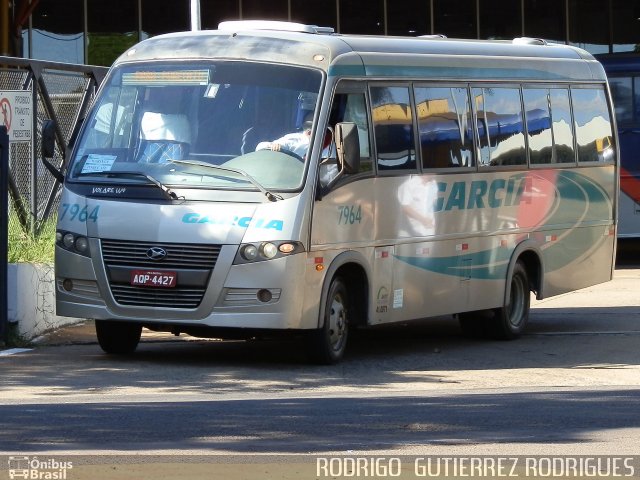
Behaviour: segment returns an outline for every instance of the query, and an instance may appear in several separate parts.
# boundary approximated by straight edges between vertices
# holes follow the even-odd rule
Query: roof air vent
[[[238,21],[227,21],[221,22],[218,26],[218,30],[223,31],[237,32],[243,30],[265,30],[310,33],[315,34],[320,33],[327,34],[334,33],[334,29],[330,27],[321,27],[313,25],[308,25],[292,22],[265,20],[240,20]]]
[[[521,45],[548,45],[547,41],[543,39],[538,38],[526,37],[517,37],[512,40],[513,45],[514,44]]]
[[[421,35],[416,38],[429,39],[446,39],[447,37],[446,35],[442,34],[432,34],[428,35]]]

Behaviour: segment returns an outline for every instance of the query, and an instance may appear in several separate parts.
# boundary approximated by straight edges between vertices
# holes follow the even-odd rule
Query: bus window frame
[[[523,104],[523,111],[525,118],[525,128],[527,135],[527,155],[530,156],[530,152],[528,144],[528,126],[526,122],[526,109],[524,109],[524,89],[545,89],[550,93],[551,90],[565,90],[568,94],[569,103],[570,125],[572,136],[573,162],[557,162],[546,164],[531,163],[530,157],[528,163],[530,169],[569,168],[578,166],[576,147],[576,142],[575,125],[573,111],[573,104],[571,94],[571,83],[534,83],[528,82],[521,84],[521,93]],[[551,129],[553,130],[554,115],[553,114],[553,107],[550,103],[550,99],[548,96],[548,104],[551,123]],[[555,137],[552,130],[552,136],[553,158],[557,158]]]
[[[363,157],[361,152],[361,159],[366,158],[371,162],[372,168],[367,172],[360,171],[356,173],[348,174],[348,178],[363,178],[375,176],[376,166],[374,151],[374,143],[370,102],[368,84],[360,79],[341,78],[335,84],[330,96],[329,111],[330,116],[331,111],[336,95],[360,94],[364,95],[364,104],[367,126],[367,130],[369,145],[369,157]],[[335,126],[329,125],[329,117],[325,128]]]
[[[530,169],[526,119],[525,115],[521,82],[507,82],[503,81],[495,82],[479,81],[481,82],[469,82],[469,93],[471,101],[471,107],[473,114],[473,125],[476,144],[476,168],[477,172],[514,171],[524,171]],[[514,165],[482,165],[479,161],[481,157],[480,150],[480,137],[478,127],[478,111],[473,100],[473,88],[500,88],[517,89],[518,91],[523,130],[525,154],[525,163]]]
[[[619,164],[618,145],[616,142],[617,134],[617,127],[615,113],[612,109],[612,103],[609,90],[608,83],[588,82],[577,82],[569,84],[569,88],[571,105],[572,120],[574,131],[574,149],[576,161],[576,168],[600,166],[605,167]],[[589,89],[596,89],[600,90],[604,93],[607,110],[609,117],[609,124],[611,128],[610,140],[610,144],[614,153],[613,161],[579,161],[577,131],[575,123],[575,106],[573,98],[573,90],[585,90]]]
[[[362,171],[355,173],[343,174],[332,180],[332,182],[324,187],[318,186],[318,190],[322,192],[321,196],[356,181],[376,176],[375,148],[373,134],[369,92],[367,83],[357,78],[339,78],[333,85],[331,92],[327,93],[330,99],[328,103],[327,121],[323,124],[325,129],[331,127],[334,136],[335,132],[331,123],[331,110],[336,96],[344,94],[364,94],[365,110],[369,144],[369,157],[360,157],[363,158],[368,158],[371,163],[372,168],[368,171]],[[320,163],[318,163],[316,175],[316,182],[319,186],[320,181]],[[336,142],[334,137],[331,142]],[[323,130],[319,127],[318,132]]]
[[[470,82],[446,82],[425,80],[423,81],[415,81],[412,86],[412,90],[415,112],[415,139],[418,145],[417,155],[419,159],[420,172],[435,174],[440,173],[444,174],[467,173],[471,173],[477,170],[478,165],[477,158],[477,143],[475,130],[476,126],[474,117],[470,86]],[[469,109],[471,136],[472,164],[468,166],[454,167],[446,167],[440,168],[436,167],[430,168],[424,168],[422,156],[422,146],[420,138],[420,128],[417,110],[416,88],[465,88],[467,99],[469,103]]]
[[[396,80],[385,79],[383,80],[371,80],[367,81],[368,104],[368,113],[370,124],[370,137],[373,141],[371,148],[372,158],[374,165],[375,175],[380,177],[397,176],[401,176],[421,173],[421,158],[417,141],[417,127],[415,99],[413,89],[413,81],[409,80]],[[382,170],[378,168],[378,152],[373,115],[373,104],[372,100],[371,89],[379,87],[392,87],[407,88],[409,94],[410,108],[412,119],[413,144],[415,155],[415,167],[411,168]]]

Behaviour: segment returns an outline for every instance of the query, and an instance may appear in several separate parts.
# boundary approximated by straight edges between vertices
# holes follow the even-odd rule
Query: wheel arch
[[[526,271],[531,290],[534,291],[538,300],[544,298],[543,286],[544,284],[544,271],[541,251],[533,241],[529,240],[525,240],[518,245],[512,254],[507,271],[506,280],[506,285],[504,299],[505,305],[509,301],[511,293],[511,280],[515,266],[519,260],[522,262]]]
[[[361,325],[365,325],[367,321],[369,298],[369,280],[371,277],[365,258],[361,253],[354,251],[348,251],[340,254],[333,260],[326,273],[322,287],[318,321],[318,329],[323,326],[325,314],[325,300],[327,296],[331,282],[336,276],[340,276],[345,280],[354,311],[354,315],[350,317],[356,326]]]

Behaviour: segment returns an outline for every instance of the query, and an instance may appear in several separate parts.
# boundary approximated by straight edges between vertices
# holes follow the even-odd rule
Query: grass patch
[[[56,219],[49,219],[43,226],[39,234],[37,235],[25,232],[17,221],[9,221],[8,238],[8,263],[41,263],[50,264],[54,262],[56,222]]]

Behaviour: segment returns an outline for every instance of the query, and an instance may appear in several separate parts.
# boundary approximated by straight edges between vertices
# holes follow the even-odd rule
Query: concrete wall
[[[55,286],[54,269],[52,265],[42,264],[19,263],[19,264],[8,264],[8,320],[10,324],[17,324],[17,331],[25,340],[30,340],[44,333],[52,331],[66,324],[76,323],[83,320],[73,318],[57,316],[55,312]]]

